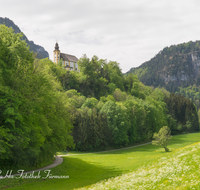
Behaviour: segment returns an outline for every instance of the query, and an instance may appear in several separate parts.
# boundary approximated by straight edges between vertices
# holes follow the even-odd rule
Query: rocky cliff
[[[136,68],[133,68],[125,74],[131,73],[136,74],[142,82],[146,85],[157,87],[164,87],[168,90],[172,92],[176,91],[177,88],[181,86],[186,87],[195,84],[200,85],[200,40],[195,42],[190,42],[177,45],[170,46],[165,48],[161,51],[154,57],[151,60],[144,63],[140,66]]]
[[[40,59],[49,57],[49,55],[47,51],[41,46],[40,45],[36,45],[33,41],[29,41],[27,37],[26,38],[25,33],[23,39],[24,41],[25,39],[27,43],[30,48],[30,51],[32,51],[36,53],[37,53],[37,57],[40,58]],[[18,26],[16,25],[15,24],[13,21],[8,18],[4,18],[0,17],[0,24],[5,24],[6,26],[11,27],[14,29],[15,33],[20,33],[22,32]]]

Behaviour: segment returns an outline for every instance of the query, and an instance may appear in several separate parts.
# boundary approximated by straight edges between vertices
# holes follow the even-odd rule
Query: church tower
[[[57,41],[55,45],[54,56],[54,63],[58,64],[58,63],[60,59],[60,52],[59,47]]]

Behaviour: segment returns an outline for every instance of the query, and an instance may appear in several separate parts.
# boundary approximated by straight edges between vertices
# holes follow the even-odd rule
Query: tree
[[[39,166],[51,161],[56,152],[64,149],[69,146],[73,146],[73,140],[70,134],[71,132],[72,126],[70,122],[70,114],[67,102],[68,100],[67,95],[63,92],[62,87],[54,75],[54,71],[50,68],[53,63],[47,59],[39,60],[35,59],[31,52],[29,50],[25,41],[22,41],[22,34],[15,34],[13,30],[3,25],[0,25],[0,168],[11,166],[16,169],[27,166]]]
[[[187,133],[189,131],[192,125],[190,121],[187,121],[186,123]]]
[[[126,145],[129,141],[127,133],[128,129],[127,118],[126,113],[126,109],[123,105],[117,104],[111,100],[109,101],[107,101],[103,106],[100,112],[101,114],[105,114],[107,117],[108,128],[112,131],[112,135],[111,137],[113,141],[113,145],[116,147],[118,147]]]
[[[156,146],[162,146],[165,150],[165,152],[168,152],[169,150],[167,147],[167,145],[170,139],[172,138],[171,133],[171,132],[168,126],[163,126],[159,131],[158,133],[156,132],[153,137],[155,140],[152,141],[152,144]]]

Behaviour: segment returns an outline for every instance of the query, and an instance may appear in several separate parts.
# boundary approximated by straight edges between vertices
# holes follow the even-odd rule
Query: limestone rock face
[[[179,86],[186,87],[195,84],[200,86],[200,41],[194,41],[196,42],[191,42],[175,45],[170,46],[165,48],[150,60],[144,63],[140,66],[136,68],[133,68],[126,74],[131,73],[137,75],[140,80],[146,85],[157,87],[164,87],[171,92],[175,92]]]
[[[169,75],[162,73],[164,74],[160,74],[160,77],[166,82],[164,83],[168,83],[170,81],[175,81],[180,83],[182,81],[186,81],[191,78],[195,79],[200,73],[200,58],[196,53],[192,53],[188,55],[188,59],[189,59],[188,63],[186,64],[185,65],[186,70],[187,70],[188,66],[189,67],[192,69],[192,73],[188,73],[184,70],[178,70],[177,74],[175,75]]]
[[[32,51],[36,53],[37,53],[37,58],[41,59],[43,58],[47,58],[49,57],[49,53],[42,47],[40,45],[36,45],[33,41],[29,41],[27,37],[26,38],[25,33],[23,39],[24,41],[25,39],[27,43],[30,48],[30,51]],[[22,32],[18,26],[11,20],[8,18],[4,18],[0,17],[0,24],[4,24],[9,27],[12,27],[15,32],[16,33],[20,33]]]

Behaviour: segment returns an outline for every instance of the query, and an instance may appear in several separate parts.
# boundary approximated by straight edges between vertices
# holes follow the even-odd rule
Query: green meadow
[[[81,188],[86,189],[167,189],[191,189],[198,189],[200,172],[199,164],[200,158],[200,144],[198,143],[200,140],[200,133],[191,133],[193,134],[188,134],[173,136],[168,147],[171,151],[166,153],[163,148],[156,147],[150,144],[128,149],[122,150],[86,154],[78,153],[68,154],[68,156],[63,156],[64,159],[62,164],[56,167],[51,169],[50,173],[54,176],[69,176],[69,178],[63,179],[55,179],[45,178],[47,174],[43,172],[40,173],[41,177],[37,179],[0,179],[0,189],[11,189],[22,190],[26,189],[49,190],[53,190],[57,189],[61,190]],[[37,176],[37,172],[33,175]]]

